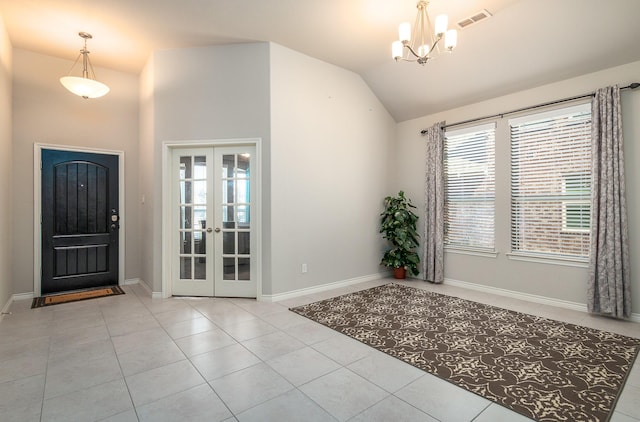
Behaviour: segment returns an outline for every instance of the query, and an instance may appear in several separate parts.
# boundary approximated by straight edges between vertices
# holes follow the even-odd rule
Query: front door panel
[[[44,294],[118,284],[119,207],[118,200],[118,156],[42,149],[42,261],[41,290]]]

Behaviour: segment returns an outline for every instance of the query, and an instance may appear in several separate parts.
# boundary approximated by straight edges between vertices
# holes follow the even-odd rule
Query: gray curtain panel
[[[624,158],[620,98],[620,91],[617,85],[597,90],[592,102],[592,180],[591,213],[591,240],[588,291],[588,311],[618,318],[629,318],[631,311],[629,242],[625,193]]]
[[[445,122],[439,122],[426,130],[425,137],[427,155],[426,160],[425,205],[422,270],[425,280],[435,283],[442,283],[444,279],[444,162],[444,128]]]

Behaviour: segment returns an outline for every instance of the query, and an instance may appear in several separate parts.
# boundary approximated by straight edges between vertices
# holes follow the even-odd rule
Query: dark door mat
[[[31,309],[59,304],[85,300],[116,295],[126,294],[119,286],[110,286],[108,287],[69,293],[59,294],[34,298],[32,304]]]

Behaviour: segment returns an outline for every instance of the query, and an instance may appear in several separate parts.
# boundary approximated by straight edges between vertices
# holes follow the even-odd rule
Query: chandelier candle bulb
[[[392,56],[395,60],[399,60],[402,56],[403,52],[403,46],[401,41],[396,41],[392,43]]]
[[[448,23],[448,19],[447,15],[441,14],[436,17],[435,24],[435,33],[436,37],[442,37],[447,31]]]
[[[445,41],[445,47],[448,51],[452,51],[457,45],[457,32],[455,29],[451,29],[447,31],[446,30]]]
[[[409,42],[411,39],[411,27],[410,23],[406,22],[399,24],[399,37],[401,42]]]

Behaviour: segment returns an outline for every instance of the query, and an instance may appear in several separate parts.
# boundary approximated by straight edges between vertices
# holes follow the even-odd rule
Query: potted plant
[[[384,253],[381,264],[394,269],[394,277],[404,279],[407,271],[412,275],[418,275],[419,256],[415,250],[418,245],[418,235],[416,226],[418,217],[411,209],[416,207],[412,204],[410,199],[405,197],[404,192],[400,191],[396,197],[387,196],[384,200],[385,209],[381,214],[381,226],[380,233],[383,233],[383,238],[387,239],[392,247]]]

